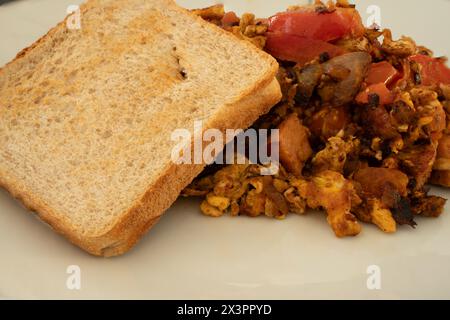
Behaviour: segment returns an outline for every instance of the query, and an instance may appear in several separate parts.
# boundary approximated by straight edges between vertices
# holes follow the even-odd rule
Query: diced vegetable
[[[450,70],[445,64],[444,59],[434,58],[423,55],[416,55],[409,57],[409,61],[415,62],[419,64],[421,68],[420,74],[421,84],[425,85],[444,84],[450,84]]]
[[[377,63],[373,63],[370,67],[366,79],[366,83],[369,85],[379,84],[381,83],[387,85],[385,86],[389,86],[401,77],[400,73],[387,61]]]
[[[267,35],[266,51],[278,59],[287,61],[291,61],[304,64],[318,57],[322,54],[327,53],[329,57],[335,57],[344,53],[342,49],[336,46],[323,41],[281,33],[273,33],[269,32]]]
[[[332,12],[318,12],[310,8],[299,9],[301,10],[280,13],[274,16],[269,19],[269,31],[271,32],[288,34],[317,40],[321,40],[326,42],[340,39],[347,36],[358,37],[364,35],[364,27],[362,23],[361,18],[356,10],[348,8],[337,8]]]
[[[374,84],[369,86],[356,97],[356,101],[361,104],[365,104],[369,103],[369,99],[370,95],[377,95],[379,100],[379,104],[384,105],[392,103],[394,100],[394,96],[392,92],[388,89],[384,83],[377,83],[379,84]]]
[[[328,87],[328,91],[333,92],[331,99],[332,104],[336,106],[340,106],[351,102],[359,91],[362,83],[367,73],[368,68],[371,62],[371,56],[365,52],[352,52],[334,58],[323,64],[324,72],[334,78],[336,74],[342,74],[344,70],[349,73],[341,79],[337,79],[331,83],[327,84],[322,90]]]

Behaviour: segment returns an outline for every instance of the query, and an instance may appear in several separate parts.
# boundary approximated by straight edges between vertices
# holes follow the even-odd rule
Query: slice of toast
[[[224,129],[246,128],[282,98],[275,76],[278,66],[274,59],[260,50],[166,0],[91,0],[81,6],[81,29],[68,30],[65,20],[30,47],[24,50],[0,71],[0,184],[57,231],[93,255],[112,256],[122,254],[131,248],[177,198],[182,189],[202,171],[204,165],[175,165],[170,159],[173,146],[170,135],[175,129],[184,128],[193,131],[193,121],[203,120],[203,129],[213,128]]]

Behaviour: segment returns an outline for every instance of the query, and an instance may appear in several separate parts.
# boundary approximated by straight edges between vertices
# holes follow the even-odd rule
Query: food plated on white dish
[[[59,290],[58,283],[65,278],[67,264],[78,265],[89,274],[98,276],[97,280],[86,279],[85,297],[101,295],[105,287],[119,288],[119,284],[128,286],[131,297],[169,297],[169,291],[176,297],[225,297],[237,291],[244,297],[334,297],[339,290],[336,283],[343,283],[346,298],[354,296],[414,297],[421,293],[405,289],[412,286],[433,288],[426,296],[443,297],[448,287],[442,277],[448,253],[443,245],[448,224],[443,198],[447,198],[447,190],[434,188],[428,193],[425,184],[430,177],[434,183],[445,184],[446,149],[442,147],[446,129],[439,117],[446,105],[444,71],[433,78],[428,70],[446,70],[443,62],[417,43],[395,35],[391,39],[386,31],[377,35],[369,26],[357,27],[325,39],[304,33],[300,36],[289,34],[303,29],[285,31],[282,19],[257,19],[282,12],[289,4],[265,5],[266,15],[258,13],[253,17],[226,3],[225,9],[218,7],[193,12],[212,24],[218,25],[241,42],[248,41],[255,47],[264,48],[277,59],[281,67],[277,77],[285,96],[267,115],[254,123],[263,111],[254,112],[242,127],[280,128],[281,174],[267,179],[254,172],[257,164],[210,169],[184,190],[183,194],[205,196],[199,202],[194,199],[180,199],[137,248],[115,262],[108,262],[89,257],[59,241],[59,236],[51,235],[29,216],[17,217],[24,210],[3,192],[2,198],[4,238],[13,237],[20,240],[3,244],[6,254],[11,257],[3,267],[7,275],[28,274],[24,279],[37,273],[14,267],[24,263],[17,248],[33,238],[30,249],[38,261],[49,242],[60,255],[51,259],[49,272],[23,292],[6,277],[0,291],[11,297],[39,295],[33,288],[39,283],[49,283],[42,294],[76,296],[82,292]],[[341,1],[336,7],[323,6],[294,8],[278,17],[307,16],[314,20],[320,15],[343,18],[342,12],[355,12]],[[282,40],[287,37],[301,38],[295,45],[304,46],[304,38],[328,49],[306,56],[292,56]],[[165,284],[148,276],[144,268],[137,267],[133,276],[127,272],[118,277],[114,275],[126,259],[131,266],[144,259],[152,259],[148,272],[172,276],[173,280]],[[276,104],[277,88],[270,86],[254,96],[255,109],[262,110]],[[124,252],[117,238],[109,237],[107,241],[92,247],[91,253],[109,256]],[[383,271],[383,291],[367,290],[367,269],[375,264]],[[344,80],[355,73],[353,67],[361,69],[356,84],[341,92],[336,90]],[[228,217],[213,219],[201,216],[200,212],[215,216],[266,216],[287,219],[282,221]],[[305,71],[314,69],[319,80],[308,87],[301,86]],[[419,266],[435,270],[433,277],[409,282],[419,271]],[[400,115],[393,111],[402,103],[410,106],[412,102],[414,113]],[[232,195],[229,189],[219,189],[224,180],[243,188]],[[344,161],[333,163],[326,152],[344,154]],[[287,273],[271,272],[274,261],[279,261]],[[326,116],[338,112],[338,123],[329,124]],[[178,79],[181,83],[192,74],[182,68]],[[335,269],[320,262],[335,257]],[[206,273],[198,273],[201,261],[210,267]],[[149,227],[148,220],[141,222],[140,235]],[[401,32],[416,38],[405,23]],[[334,233],[327,229],[322,221],[326,215]],[[207,3],[201,2],[189,5],[193,8],[207,7]],[[191,181],[183,181],[173,197]],[[355,41],[361,37],[367,40],[366,47]],[[309,208],[324,208],[326,213],[313,212]],[[342,61],[355,56],[350,67]],[[396,234],[386,235],[377,232],[377,228]],[[186,263],[186,268],[178,268],[176,260]],[[340,239],[334,238],[357,234],[356,238]],[[44,216],[41,208],[27,204]],[[383,19],[383,27],[390,27],[389,20]],[[437,48],[439,54],[446,54],[446,48]],[[394,50],[406,46],[407,53]],[[431,155],[430,161],[421,161],[422,157]],[[291,150],[294,143],[303,150]],[[111,138],[105,126],[105,139]],[[113,289],[109,296],[120,296]],[[307,214],[298,218],[293,212]],[[382,34],[386,42],[376,40]],[[382,117],[388,120],[374,125]],[[100,264],[106,269],[100,276]],[[351,100],[341,101],[337,97],[346,97]],[[21,190],[14,195],[24,198]],[[422,218],[440,215],[438,219]],[[433,257],[426,261],[419,256]],[[255,265],[265,266],[255,271]],[[197,289],[195,282],[204,284]],[[157,209],[157,217],[164,210]],[[354,261],[350,268],[350,255]],[[365,7],[358,3],[363,13]],[[78,239],[70,239],[79,245]],[[416,223],[416,229],[409,228]]]

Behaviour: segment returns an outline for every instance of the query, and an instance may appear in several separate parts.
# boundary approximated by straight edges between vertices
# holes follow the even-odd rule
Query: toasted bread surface
[[[124,253],[150,228],[176,199],[181,190],[203,169],[204,165],[174,165],[170,159],[173,142],[170,135],[177,128],[193,129],[194,121],[203,120],[205,129],[247,128],[281,98],[279,86],[274,78],[277,70],[276,60],[251,45],[202,20],[167,0],[90,0],[81,7],[81,30],[68,30],[64,21],[30,47],[24,50],[0,71],[0,184],[60,233],[93,255],[112,256]]]

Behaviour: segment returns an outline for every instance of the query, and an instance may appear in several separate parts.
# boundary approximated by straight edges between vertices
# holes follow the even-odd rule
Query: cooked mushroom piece
[[[317,64],[311,64],[302,68],[296,67],[293,68],[294,72],[295,72],[298,85],[297,90],[295,97],[295,101],[298,105],[303,106],[307,106],[316,87],[319,83],[322,73],[323,73],[321,65]]]
[[[334,92],[331,96],[331,103],[336,106],[344,105],[351,102],[359,91],[362,83],[366,76],[369,67],[372,60],[370,55],[366,52],[352,52],[336,57],[324,63],[323,68],[324,72],[331,77],[332,81],[327,82],[321,89],[322,92]],[[346,69],[347,75],[342,71]]]

